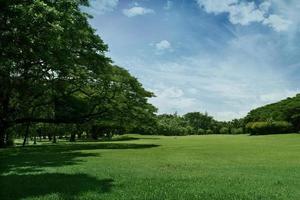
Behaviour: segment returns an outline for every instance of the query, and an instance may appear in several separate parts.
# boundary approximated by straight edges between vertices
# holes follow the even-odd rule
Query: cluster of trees
[[[227,122],[221,122],[214,119],[206,113],[205,114],[197,112],[188,113],[182,116],[178,116],[177,114],[171,115],[161,115],[157,116],[156,133],[167,135],[189,135],[212,134],[242,134],[244,133],[254,135],[276,134],[283,133],[300,132],[300,94],[298,94],[294,97],[288,98],[284,100],[255,109],[249,112],[245,118],[237,119]]]
[[[88,6],[88,0],[62,0],[58,1],[48,0],[3,0],[1,4],[0,24],[1,34],[0,85],[0,147],[8,145],[13,135],[23,134],[27,138],[30,133],[41,134],[47,130],[55,142],[58,130],[67,130],[66,126],[78,128],[70,129],[80,133],[83,129],[87,132],[95,131],[97,126],[106,127],[107,133],[116,132],[116,129],[125,129],[129,130],[138,127],[145,122],[150,123],[154,120],[156,108],[148,103],[148,99],[154,95],[150,92],[145,90],[140,83],[123,68],[113,65],[111,60],[105,54],[108,48],[91,27],[88,22],[89,15],[81,11],[81,6]]]
[[[254,135],[261,134],[270,134],[283,133],[296,132],[300,131],[300,94],[298,94],[294,97],[285,99],[276,103],[270,104],[253,110],[249,112],[245,119],[246,125],[246,129],[249,133]]]
[[[294,130],[292,124],[286,121],[268,121],[266,122],[250,122],[246,124],[246,130],[252,135],[259,135],[272,134],[276,134],[289,133],[293,131]]]
[[[206,113],[196,112],[192,112],[186,114],[182,116],[176,114],[168,114],[158,115],[156,118],[156,123],[152,127],[151,132],[145,132],[145,134],[151,134],[174,135],[182,136],[185,135],[193,135],[216,134],[240,134],[244,133],[244,123],[243,119],[236,119],[229,122],[221,122],[216,120],[211,116]]]

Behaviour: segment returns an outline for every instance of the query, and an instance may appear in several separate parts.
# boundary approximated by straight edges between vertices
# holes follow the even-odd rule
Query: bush
[[[200,128],[200,129],[197,130],[197,135],[204,135],[205,134],[205,130]]]
[[[219,131],[220,134],[230,134],[230,132],[229,128],[225,127],[222,127]]]
[[[231,130],[231,134],[243,134],[244,132],[243,128],[232,128]]]
[[[252,135],[259,135],[274,134],[287,133],[292,132],[293,128],[292,124],[288,122],[284,121],[276,121],[274,122],[252,122],[247,124],[246,127],[247,132],[251,134]]]
[[[185,133],[186,131],[187,135],[194,135],[198,133],[190,126],[186,126],[185,129]]]
[[[206,134],[213,134],[213,131],[211,129],[207,129],[209,130],[206,130]]]

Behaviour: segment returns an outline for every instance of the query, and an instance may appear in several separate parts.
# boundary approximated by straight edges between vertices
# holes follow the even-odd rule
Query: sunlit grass
[[[201,199],[214,200],[225,199],[245,199],[296,200],[300,199],[300,134],[290,134],[288,135],[256,136],[237,135],[219,135],[174,137],[152,136],[128,135],[124,138],[110,142],[77,142],[73,144],[62,141],[54,145],[44,142],[39,146],[19,147],[0,150],[1,173],[0,186],[1,184],[0,199],[112,199]]]

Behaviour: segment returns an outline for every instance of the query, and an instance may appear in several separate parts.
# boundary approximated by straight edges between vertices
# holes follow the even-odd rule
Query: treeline
[[[198,112],[188,113],[182,116],[176,115],[159,115],[156,120],[157,122],[154,133],[166,135],[191,135],[214,134],[245,134],[258,135],[277,134],[299,132],[300,130],[300,93],[294,97],[290,98],[252,110],[248,113],[246,117],[239,119],[235,119],[228,122],[221,122],[214,119],[207,114],[200,113]]]
[[[252,135],[259,135],[274,134],[291,133],[297,130],[292,126],[292,124],[286,121],[267,121],[263,122],[250,122],[246,124],[246,131]]]
[[[91,134],[101,127],[107,134],[123,130],[129,131],[153,121],[156,108],[148,103],[148,98],[153,97],[152,93],[144,89],[137,79],[129,74],[125,69],[114,65],[110,58],[106,57],[107,47],[88,22],[89,15],[81,11],[81,6],[88,6],[88,0],[62,0],[58,1],[46,0],[5,0],[1,2],[0,25],[1,34],[0,43],[1,48],[0,71],[0,148],[12,144],[13,137],[24,136],[24,145],[29,136],[36,136],[47,137],[56,142],[56,137],[66,136],[73,140],[76,133],[79,137],[81,133]],[[93,137],[97,139],[98,135],[94,133]]]
[[[300,130],[300,93],[294,97],[290,98],[252,110],[248,113],[246,117],[239,119],[235,119],[228,122],[221,122],[216,120],[211,116],[206,113],[205,114],[197,112],[188,113],[182,116],[176,114],[170,115],[165,114],[156,116],[155,124],[152,129],[144,130],[139,130],[140,133],[151,134],[176,135],[191,135],[214,134],[247,134],[256,135],[277,134],[299,132]]]
[[[150,129],[146,129],[138,130],[138,133],[147,134],[157,134],[169,136],[174,135],[182,136],[187,135],[194,135],[217,134],[241,134],[246,133],[245,128],[244,119],[235,119],[231,121],[227,122],[221,122],[216,120],[211,116],[206,113],[196,112],[192,112],[186,114],[182,116],[176,114],[165,114],[156,116],[155,122]]]

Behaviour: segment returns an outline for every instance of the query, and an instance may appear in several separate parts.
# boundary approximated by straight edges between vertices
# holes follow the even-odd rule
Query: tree
[[[213,126],[214,121],[213,117],[209,116],[208,115],[207,113],[203,114],[199,112],[190,112],[192,113],[188,113],[183,116],[184,118],[190,126],[192,126],[197,132],[200,129],[205,129],[203,130],[211,129]]]
[[[7,0],[2,2],[0,18],[1,40],[0,83],[0,147],[5,146],[9,137],[7,129],[18,124],[26,124],[31,125],[35,123],[70,124],[77,124],[99,119],[114,116],[116,122],[116,116],[121,112],[126,113],[126,105],[140,116],[144,113],[151,115],[155,109],[146,100],[154,94],[145,91],[140,84],[124,70],[111,64],[111,60],[104,55],[108,48],[88,23],[88,15],[81,11],[80,6],[88,5],[86,0],[62,0],[58,1],[46,0],[21,0],[11,1]],[[129,120],[133,115],[123,114],[122,121],[126,115]],[[146,106],[149,110],[145,111]]]
[[[1,108],[0,121],[1,132],[0,133],[0,145],[4,146],[5,130],[17,123],[43,122],[56,123],[65,119],[58,119],[55,115],[55,106],[58,101],[79,91],[82,83],[87,82],[94,75],[102,72],[109,61],[104,55],[107,47],[98,36],[94,35],[94,30],[90,27],[87,21],[87,15],[81,12],[79,6],[86,5],[86,1],[68,0],[57,1],[43,0],[21,0],[17,1],[4,1],[1,13],[1,48],[2,46],[0,79],[2,87],[0,97]]]

